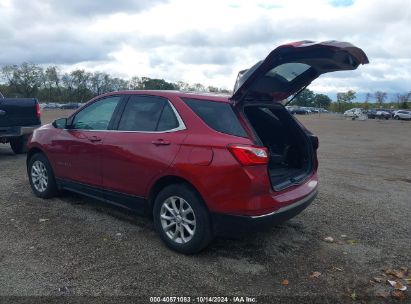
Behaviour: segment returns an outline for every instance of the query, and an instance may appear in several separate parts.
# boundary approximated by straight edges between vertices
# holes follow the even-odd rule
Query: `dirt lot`
[[[229,239],[217,239],[203,252],[194,256],[184,256],[168,250],[157,237],[150,219],[131,216],[108,207],[87,198],[71,195],[44,201],[33,196],[25,172],[25,156],[13,155],[8,145],[0,145],[0,296],[48,296],[71,295],[94,296],[137,296],[149,303],[149,296],[261,296],[257,302],[281,301],[290,303],[385,302],[377,294],[385,295],[392,302],[383,269],[387,267],[398,269],[411,266],[411,122],[387,121],[350,121],[330,115],[298,117],[311,130],[320,137],[319,157],[321,186],[319,196],[311,206],[294,219],[269,231],[237,240]],[[44,112],[43,121],[63,116],[70,112],[51,110]],[[317,279],[309,276],[314,270],[322,273]],[[334,237],[334,242],[323,241],[328,236]],[[382,282],[372,282],[374,277],[382,278]],[[410,290],[404,302],[411,301]],[[105,298],[87,298],[98,302]]]

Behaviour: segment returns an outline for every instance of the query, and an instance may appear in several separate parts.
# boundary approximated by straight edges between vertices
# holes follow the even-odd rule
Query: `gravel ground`
[[[193,256],[185,256],[170,251],[162,244],[149,219],[130,215],[87,198],[72,194],[49,200],[37,199],[31,192],[25,170],[25,156],[14,156],[8,145],[0,145],[0,302],[45,300],[54,298],[31,298],[35,296],[90,296],[64,298],[98,302],[111,301],[115,302],[140,300],[149,302],[151,296],[229,296],[228,301],[234,301],[233,296],[257,296],[258,302],[312,303],[317,302],[367,303],[394,302],[383,268],[411,267],[411,131],[411,122],[369,120],[365,121],[352,121],[331,115],[297,117],[320,138],[319,160],[320,192],[313,204],[297,217],[282,225],[263,232],[238,239],[216,239],[205,251]],[[43,121],[66,115],[70,111],[44,110]],[[410,303],[411,297],[405,291],[403,303]],[[314,270],[321,273],[317,279],[309,276]],[[333,242],[323,241],[331,235]],[[382,282],[375,282],[375,277],[381,278]],[[191,297],[191,303],[200,300]],[[112,296],[137,296],[123,298]]]

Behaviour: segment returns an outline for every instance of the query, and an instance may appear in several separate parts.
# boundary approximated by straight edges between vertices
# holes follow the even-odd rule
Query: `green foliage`
[[[327,95],[323,94],[316,94],[314,98],[314,101],[315,107],[322,108],[326,108],[327,110],[330,106],[332,101]]]
[[[142,77],[141,82],[141,86],[140,84],[141,89],[152,90],[175,90],[179,88],[173,83],[166,82],[164,79],[153,79],[146,77]]]
[[[352,90],[348,90],[350,91],[337,93],[337,102],[331,104],[330,109],[331,110],[335,112],[344,112],[349,109],[357,107],[362,108],[363,108],[362,102],[360,107],[360,103],[354,103],[353,101],[356,97],[356,92]]]
[[[290,105],[293,105],[307,107],[314,107],[315,101],[315,93],[312,91],[308,89],[305,89],[299,93],[294,99],[291,103]]]
[[[408,109],[410,107],[411,97],[411,92],[409,92],[405,94],[397,94],[397,103],[399,104],[399,108],[404,109]]]
[[[15,65],[7,65],[3,67],[1,71],[3,76],[6,80],[12,92],[14,92],[16,96],[34,97],[42,84],[43,77],[43,69],[35,64],[24,63],[19,66]]]
[[[29,63],[23,63],[19,65],[5,65],[0,70],[0,92],[7,97],[36,97],[43,102],[83,102],[103,93],[122,90],[174,90],[208,92],[229,94],[230,90],[210,86],[206,87],[200,83],[190,84],[180,81],[175,83],[160,79],[155,79],[147,77],[139,77],[135,76],[128,80],[113,77],[106,73],[100,72],[92,73],[79,69],[64,74],[55,66],[42,67],[38,65]],[[323,94],[317,94],[308,89],[304,89],[293,101],[292,105],[311,107],[321,107],[337,112],[342,112],[355,107],[366,109],[371,108],[396,108],[407,109],[411,107],[411,92],[396,95],[396,102],[386,103],[387,93],[379,91],[366,94],[364,102],[353,102],[356,96],[356,92],[352,91],[337,93],[337,102],[332,102],[328,96]],[[372,98],[376,101],[375,105],[368,103]]]
[[[3,82],[0,86],[0,91],[7,97],[36,97],[43,102],[85,102],[93,97],[107,92],[132,89],[137,90],[143,89],[148,90],[171,90],[194,91],[221,93],[229,93],[229,90],[213,87],[206,87],[199,83],[191,85],[180,81],[176,83],[168,82],[163,79],[155,79],[147,77],[139,77],[135,76],[128,80],[113,77],[106,73],[98,72],[91,73],[81,69],[74,70],[68,73],[61,73],[56,66],[51,66],[44,68],[34,64],[24,63],[19,66],[13,65],[3,66],[0,70],[0,81]]]
[[[317,94],[312,91],[308,89],[304,89],[300,94],[296,96],[292,102],[291,101],[290,105],[306,107],[314,107],[329,108],[330,105],[332,101],[327,95],[323,94]]]
[[[11,96],[11,92],[10,87],[6,85],[0,84],[0,94],[1,92],[4,96],[8,97],[6,96]]]
[[[409,102],[405,101],[401,103],[399,108],[402,109],[409,109],[410,107],[410,106]]]
[[[347,103],[337,102],[333,102],[330,106],[330,108],[329,109],[334,112],[338,112],[342,113],[349,109],[354,108],[362,108],[362,103],[355,103],[351,102]]]
[[[349,90],[349,91],[341,93],[337,93],[337,103],[349,103],[353,101],[356,97],[356,92],[351,90]]]

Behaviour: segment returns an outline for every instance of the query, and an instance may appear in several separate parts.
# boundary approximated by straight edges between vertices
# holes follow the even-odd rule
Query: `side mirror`
[[[68,128],[67,127],[67,118],[58,118],[60,119],[56,119],[52,124],[55,128],[62,129]]]

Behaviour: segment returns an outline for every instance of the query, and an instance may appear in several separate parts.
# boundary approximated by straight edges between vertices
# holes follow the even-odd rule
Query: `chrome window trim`
[[[172,129],[161,131],[139,131],[119,130],[99,130],[79,129],[63,129],[66,130],[84,131],[93,132],[105,132],[126,133],[132,133],[155,134],[170,133],[179,131],[187,129],[185,124],[180,115],[174,106],[170,101],[170,100],[166,99],[168,103],[171,107],[177,119],[178,123],[178,127]],[[157,96],[152,95],[155,97]]]

